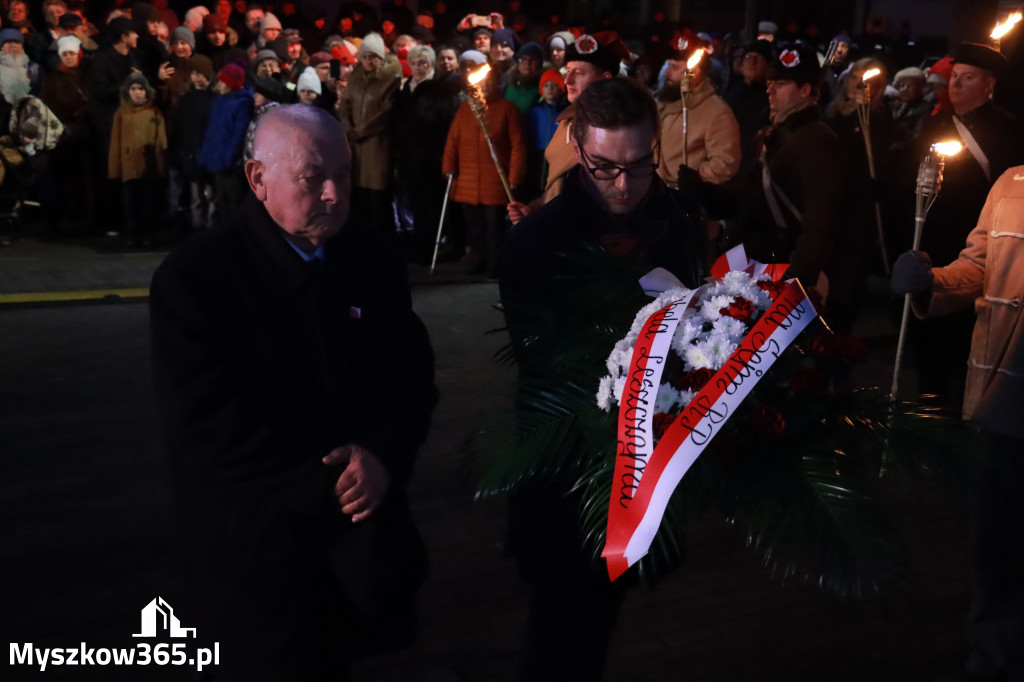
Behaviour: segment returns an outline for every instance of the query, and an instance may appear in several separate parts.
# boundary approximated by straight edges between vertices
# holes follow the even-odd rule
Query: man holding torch
[[[739,126],[728,104],[716,94],[708,73],[711,46],[687,29],[684,33],[676,33],[672,40],[665,85],[657,94],[658,107],[662,133],[662,155],[658,175],[671,186],[676,185],[679,166],[683,164],[698,171],[705,182],[721,184],[731,179],[738,170],[742,155]]]
[[[1019,418],[1024,404],[1024,314],[1024,223],[1021,218],[1024,201],[1024,165],[1006,169],[992,188],[964,248],[948,266],[932,268],[927,252],[910,250],[899,257],[893,267],[892,284],[895,293],[909,296],[915,315],[929,318],[963,311],[975,319],[967,364],[966,389],[963,398],[963,417],[981,430],[977,451],[977,477],[971,499],[971,603],[966,630],[972,648],[966,667],[972,679],[1024,680],[1024,497],[1024,422]],[[947,343],[941,336],[930,339],[937,347]],[[950,156],[945,168],[955,165]]]
[[[956,260],[970,226],[975,224],[992,185],[1007,168],[1024,162],[1024,138],[1019,121],[992,103],[992,97],[998,80],[1005,74],[1006,58],[986,45],[965,43],[953,51],[953,65],[948,92],[952,107],[925,121],[916,158],[923,158],[934,144],[953,140],[963,143],[963,151],[946,161],[942,190],[924,224],[920,248],[939,264]],[[962,310],[946,316],[925,320],[911,318],[908,330],[919,376],[918,393],[936,396],[939,403],[955,409],[961,406],[974,317],[972,310]]]

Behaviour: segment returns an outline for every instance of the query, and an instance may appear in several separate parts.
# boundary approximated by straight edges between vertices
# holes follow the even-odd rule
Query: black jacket
[[[375,581],[392,578],[388,571],[371,572],[393,553],[405,553],[404,575],[388,597],[407,601],[425,571],[423,551],[408,515],[404,492],[418,444],[424,439],[435,400],[432,353],[426,331],[412,310],[403,270],[373,231],[350,222],[327,246],[323,264],[307,264],[295,253],[259,202],[250,194],[226,225],[190,238],[164,261],[154,275],[150,298],[153,372],[169,455],[179,526],[187,612],[201,635],[220,641],[223,679],[255,680],[322,679],[334,673],[372,617],[352,613],[368,593],[383,594]],[[340,472],[320,463],[332,448],[352,441],[376,454],[392,474],[391,490],[383,506],[368,520],[356,525],[338,511],[331,489]]]

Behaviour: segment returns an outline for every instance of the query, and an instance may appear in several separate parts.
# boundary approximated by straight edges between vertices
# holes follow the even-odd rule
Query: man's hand
[[[159,80],[164,81],[168,80],[175,72],[174,68],[170,66],[170,62],[169,61],[160,65],[158,71],[158,76]]]
[[[934,276],[931,269],[932,265],[930,258],[927,253],[920,251],[907,251],[899,256],[893,266],[891,281],[893,291],[897,294],[921,294],[930,291],[934,281]]]
[[[527,205],[516,201],[506,204],[507,211],[512,224],[515,225],[527,215],[529,215],[532,209]]]
[[[333,449],[322,461],[326,466],[346,465],[334,486],[334,490],[341,512],[352,516],[352,521],[356,523],[368,518],[382,503],[390,487],[390,474],[378,458],[370,452],[358,445],[350,444]]]

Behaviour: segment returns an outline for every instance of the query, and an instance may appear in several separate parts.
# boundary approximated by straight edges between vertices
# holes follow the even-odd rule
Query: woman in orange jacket
[[[505,206],[509,201],[482,131],[467,101],[460,105],[448,134],[443,162],[443,173],[455,175],[451,199],[462,206],[467,227],[471,258],[470,272],[486,272],[489,277],[496,277],[498,256],[504,227]],[[499,85],[500,74],[492,70],[481,84],[488,110],[489,133],[497,156],[513,189],[525,182],[527,145],[518,108],[504,98]]]

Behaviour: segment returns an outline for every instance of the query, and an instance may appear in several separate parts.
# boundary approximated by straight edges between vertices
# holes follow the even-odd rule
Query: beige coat
[[[360,64],[356,66],[343,93],[341,103],[341,118],[348,131],[353,160],[353,186],[373,190],[385,190],[389,187],[391,171],[391,138],[401,80],[401,64],[389,54],[389,59],[372,73],[367,73]]]
[[[963,410],[964,418],[975,421],[989,431],[1019,438],[1024,437],[1024,422],[1021,418],[1021,407],[1024,402],[1024,244],[1024,165],[1007,169],[992,187],[977,223],[957,260],[946,266],[932,269],[935,279],[930,300],[915,301],[914,310],[919,317],[935,317],[974,306],[977,316],[969,359]]]
[[[739,127],[731,108],[714,91],[710,81],[706,79],[698,84],[690,98],[688,110],[687,163],[689,167],[699,171],[701,178],[707,183],[720,184],[731,179],[739,169],[742,153]],[[661,162],[658,172],[661,179],[673,184],[677,182],[678,169],[683,161],[682,101],[658,103],[658,109],[661,126]]]
[[[130,102],[123,101],[115,114],[112,127],[108,161],[108,178],[125,181],[147,178],[160,177],[165,174],[165,159],[167,147],[166,128],[163,116],[154,104],[135,105]]]
[[[561,193],[565,177],[572,168],[578,163],[571,142],[572,122],[575,116],[575,105],[569,105],[557,118],[557,128],[544,153],[548,168],[544,197],[544,203],[550,201]]]

